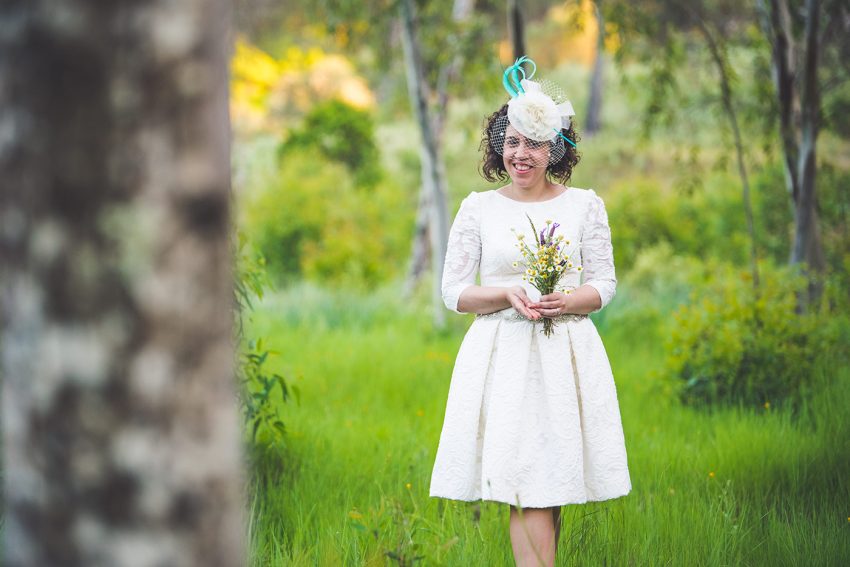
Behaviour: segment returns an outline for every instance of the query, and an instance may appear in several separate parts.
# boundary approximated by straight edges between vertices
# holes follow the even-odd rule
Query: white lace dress
[[[443,425],[431,479],[429,496],[468,501],[483,499],[536,508],[610,499],[628,494],[631,488],[621,419],[613,375],[605,349],[591,318],[573,315],[557,321],[550,338],[542,334],[542,322],[522,318],[512,307],[484,317],[476,316],[462,341],[453,369]],[[451,229],[442,282],[443,299],[447,307],[457,313],[458,298],[468,286],[474,285],[480,271],[480,286],[523,286],[532,300],[540,299],[540,291],[521,279],[524,268],[511,265],[522,259],[512,227],[532,238],[526,212],[540,230],[548,219],[561,224],[556,231],[571,241],[570,249],[580,242],[582,272],[566,273],[560,282],[561,288],[576,288],[584,282],[599,291],[603,309],[615,295],[616,282],[610,233],[605,205],[593,189],[572,188],[548,201],[528,203],[513,200],[495,191],[471,192],[463,201]]]

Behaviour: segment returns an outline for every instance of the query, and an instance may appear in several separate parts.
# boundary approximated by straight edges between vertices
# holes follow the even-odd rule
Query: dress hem
[[[625,492],[610,496],[606,496],[597,498],[588,498],[581,500],[575,500],[564,502],[548,504],[538,504],[522,506],[522,508],[545,508],[577,504],[583,504],[593,502],[602,502],[619,498],[626,496],[631,493],[632,489],[630,488]],[[429,498],[440,498],[450,500],[465,502],[475,502],[484,501],[515,505],[514,502],[492,498],[476,497],[478,498],[463,498],[446,496],[435,494],[429,494]]]

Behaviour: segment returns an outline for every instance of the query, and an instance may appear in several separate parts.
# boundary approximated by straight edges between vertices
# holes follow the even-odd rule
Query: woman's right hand
[[[528,306],[532,303],[525,290],[522,286],[517,285],[506,289],[506,298],[517,312],[529,319],[536,320],[541,318],[542,316],[537,310]]]

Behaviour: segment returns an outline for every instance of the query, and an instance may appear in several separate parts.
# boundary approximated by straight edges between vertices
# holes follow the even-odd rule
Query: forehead
[[[509,122],[505,130],[505,139],[514,142],[520,143],[524,142],[527,146],[535,148],[548,147],[549,143],[545,142],[537,141],[527,137],[514,128]]]
[[[515,129],[513,125],[509,124],[508,124],[506,129],[505,134],[506,137],[510,137],[525,138],[525,136]]]

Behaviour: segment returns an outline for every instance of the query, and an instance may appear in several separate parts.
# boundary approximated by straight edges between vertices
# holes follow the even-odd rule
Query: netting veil
[[[512,98],[508,103],[507,115],[499,117],[492,122],[488,132],[488,139],[492,149],[502,156],[508,150],[534,167],[543,167],[560,161],[566,153],[566,143],[576,147],[573,141],[564,136],[562,129],[569,129],[575,112],[563,89],[558,84],[548,80],[531,81],[536,71],[536,66],[530,58],[522,57],[504,71],[503,85]],[[529,63],[534,68],[527,77],[522,63]]]

